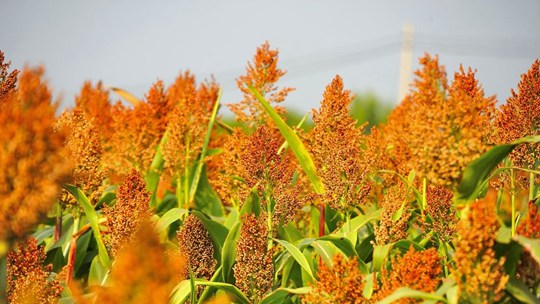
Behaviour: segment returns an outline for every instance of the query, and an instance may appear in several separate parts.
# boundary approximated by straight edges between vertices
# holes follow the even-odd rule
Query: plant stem
[[[319,220],[319,237],[321,237],[325,235],[325,208],[324,204],[321,204],[319,208],[320,213]]]
[[[60,202],[58,201],[56,205],[56,210],[57,212],[56,217],[56,221],[54,237],[54,242],[57,242],[60,238],[62,234],[62,208]]]

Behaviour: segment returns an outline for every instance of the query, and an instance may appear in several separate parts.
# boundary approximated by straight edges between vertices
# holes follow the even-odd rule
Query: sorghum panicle
[[[9,253],[7,259],[7,295],[9,303],[18,304],[30,304],[37,303],[50,304],[57,303],[63,289],[62,285],[58,279],[50,279],[52,269],[52,265],[43,265],[46,258],[46,254],[43,246],[38,246],[36,238],[28,238],[25,242],[18,245],[18,249]]]
[[[73,165],[70,182],[81,189],[89,198],[92,204],[96,204],[102,194],[103,182],[107,175],[102,164],[102,158],[103,150],[100,136],[92,118],[89,118],[82,110],[74,109],[73,111],[63,113],[59,118],[56,124],[56,129],[67,132],[67,136],[65,144],[65,157],[71,161]],[[62,201],[70,206],[76,204],[75,200],[71,195],[65,194]]]
[[[234,274],[236,281],[235,285],[253,302],[259,302],[272,286],[274,271],[272,256],[273,252],[267,248],[267,240],[268,232],[263,213],[258,218],[251,214],[243,215],[243,221],[237,246],[236,264],[233,268]]]
[[[277,67],[278,59],[278,51],[270,49],[270,43],[266,42],[258,48],[252,62],[248,62],[246,70],[246,75],[242,76],[237,79],[237,85],[244,95],[244,99],[237,104],[227,104],[231,110],[235,114],[238,121],[246,123],[250,127],[254,127],[259,124],[271,121],[263,107],[248,89],[248,85],[252,86],[271,104],[273,103],[280,104],[293,89],[289,88],[278,89],[276,83],[286,72]],[[285,109],[276,105],[276,110],[280,113],[284,113]]]
[[[95,286],[90,289],[96,294],[98,303],[113,304],[122,304],[167,303],[174,286],[182,279],[181,274],[186,273],[186,262],[177,254],[166,252],[149,218],[144,218],[138,228],[133,232],[129,245],[122,248],[116,257],[107,286]],[[93,302],[83,299],[77,299],[82,303],[91,303]]]
[[[521,75],[521,80],[518,84],[517,91],[512,90],[511,95],[507,100],[506,104],[501,106],[496,119],[496,125],[498,129],[498,144],[504,144],[509,143],[522,137],[540,134],[540,60],[536,59],[526,74]],[[540,143],[528,143],[517,146],[509,156],[515,166],[526,168],[534,169],[539,167],[540,151]]]
[[[363,303],[370,303],[368,299],[365,299],[362,295],[364,287],[364,279],[358,267],[358,261],[354,259],[349,260],[345,258],[339,253],[332,258],[333,266],[328,266],[320,260],[317,274],[318,280],[313,284],[311,284],[312,289],[303,299],[302,303],[317,304],[348,303],[360,304]]]
[[[441,281],[440,277],[442,269],[436,248],[431,248],[421,251],[416,251],[412,245],[409,250],[402,256],[392,258],[389,269],[384,266],[381,271],[381,284],[377,289],[374,295],[374,299],[381,300],[385,297],[391,294],[397,289],[401,287],[407,287],[413,289],[430,293],[436,290]],[[402,299],[395,303],[420,303],[422,300],[408,299]]]
[[[109,237],[107,244],[109,246],[113,256],[116,256],[124,244],[130,245],[134,232],[138,230],[146,218],[150,216],[149,203],[150,196],[146,189],[146,185],[144,179],[137,171],[133,170],[124,180],[122,184],[118,187],[117,194],[117,200],[115,204],[112,208],[107,206],[103,208],[103,214],[107,219],[105,223]]]
[[[202,278],[210,280],[214,273],[217,262],[214,258],[214,247],[208,231],[200,220],[194,215],[189,215],[185,220],[177,235],[181,254],[185,256],[196,278]]]
[[[455,277],[459,287],[460,300],[466,303],[492,303],[498,300],[503,296],[508,277],[504,272],[503,267],[504,259],[498,259],[493,248],[499,225],[495,211],[495,206],[492,200],[480,200],[471,204],[467,214],[460,219],[458,230],[459,237],[456,242],[454,258],[456,266]]]
[[[0,135],[0,202],[0,240],[21,237],[31,228],[41,220],[52,207],[60,192],[60,185],[66,181],[70,171],[69,163],[64,158],[64,146],[65,134],[61,132],[54,132],[55,113],[58,106],[58,102],[52,102],[51,92],[46,83],[42,80],[44,71],[41,67],[37,69],[24,69],[18,81],[17,88],[3,97],[0,113],[0,124],[2,128]]]
[[[313,120],[315,125],[312,131],[307,135],[311,152],[326,191],[322,198],[323,202],[338,210],[346,210],[353,205],[360,204],[369,193],[371,184],[367,179],[371,169],[371,158],[366,156],[364,148],[365,140],[363,133],[363,127],[357,129],[356,122],[348,113],[348,107],[352,99],[349,91],[344,89],[342,78],[336,75],[331,84],[326,87],[320,109],[313,111]]]

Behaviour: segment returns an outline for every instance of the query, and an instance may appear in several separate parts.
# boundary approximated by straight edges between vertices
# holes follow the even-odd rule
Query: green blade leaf
[[[220,87],[218,94],[217,99],[212,110],[208,126],[207,132],[204,139],[204,142],[199,160],[191,185],[189,192],[189,198],[190,206],[193,201],[195,197],[195,194],[197,190],[203,166],[204,165],[210,139],[220,102],[222,91]]]
[[[315,166],[311,157],[307,151],[304,145],[298,136],[285,122],[280,116],[254,87],[248,84],[248,88],[259,101],[277,126],[296,156],[301,166],[311,182],[316,193],[321,194],[325,192],[323,183],[317,174]]]
[[[250,302],[246,296],[235,286],[231,284],[220,282],[213,282],[205,280],[200,279],[196,279],[194,283],[198,286],[206,286],[215,287],[223,290],[231,294],[236,297],[236,298],[240,303],[249,304],[250,304]]]
[[[102,240],[101,235],[99,228],[98,218],[97,214],[86,195],[78,188],[72,185],[64,185],[64,188],[72,194],[82,207],[94,234],[98,247],[98,253],[101,263],[108,268],[110,268],[111,264],[107,251]]]
[[[377,303],[380,304],[388,304],[393,303],[400,299],[412,298],[416,299],[433,300],[439,301],[443,303],[447,303],[447,301],[444,297],[440,296],[430,293],[420,291],[404,287],[399,288],[390,295]]]
[[[528,251],[529,251],[534,260],[540,265],[540,239],[531,239],[520,235],[516,235],[515,234],[514,239],[515,240],[520,244]]]
[[[290,288],[279,288],[275,290],[269,294],[264,297],[260,303],[261,304],[279,304],[284,303],[285,299],[290,296],[293,295],[303,295],[308,294],[311,289],[311,287],[303,287],[294,289]]]
[[[241,223],[239,220],[231,229],[228,234],[223,246],[222,255],[222,273],[224,282],[231,282],[232,273],[232,269],[236,256],[236,243],[239,238],[240,234]]]
[[[145,177],[147,191],[151,192],[151,198],[149,203],[151,207],[155,208],[157,203],[156,200],[157,200],[156,195],[160,177],[163,170],[164,164],[164,160],[162,152],[162,148],[167,141],[168,137],[168,130],[163,135],[158,146],[150,167]]]
[[[522,303],[531,304],[538,304],[540,301],[530,292],[528,287],[522,282],[512,277],[510,277],[506,285],[506,291],[511,294],[511,295]]]
[[[277,242],[283,246],[306,272],[310,277],[314,280],[313,272],[312,271],[307,260],[300,250],[295,246],[286,241],[277,239],[273,239]]]
[[[188,210],[177,208],[173,208],[166,212],[159,220],[155,225],[155,229],[160,233],[164,232],[171,224],[182,217],[182,215],[188,212]]]
[[[535,136],[530,136],[522,138],[509,144],[495,146],[477,159],[468,165],[463,174],[462,180],[457,188],[458,194],[458,200],[464,202],[475,199],[491,171],[505,158],[509,155],[516,146],[523,143],[536,143],[540,142],[540,135]]]
[[[221,253],[223,249],[224,243],[228,235],[229,231],[226,227],[219,223],[209,218],[205,215],[198,211],[194,210],[190,212],[199,218],[207,230],[211,238],[214,245],[214,256],[219,263],[221,263]]]

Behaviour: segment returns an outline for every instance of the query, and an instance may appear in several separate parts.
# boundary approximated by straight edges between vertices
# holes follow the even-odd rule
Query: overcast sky
[[[152,1],[67,0],[51,1],[1,0],[0,19],[0,47],[16,69],[28,64],[43,64],[56,94],[62,94],[64,105],[73,105],[73,97],[85,80],[102,80],[106,85],[124,88],[141,97],[158,78],[170,84],[180,71],[190,69],[201,80],[213,74],[224,87],[224,102],[238,101],[240,95],[234,86],[234,79],[239,76],[259,45],[267,40],[280,51],[281,67],[289,71],[280,84],[297,88],[285,104],[303,112],[319,105],[324,88],[337,73],[343,77],[346,87],[359,94],[371,92],[392,103],[397,103],[400,57],[401,28],[408,22],[414,27],[414,69],[418,57],[425,52],[439,55],[449,74],[453,75],[460,63],[478,69],[477,77],[489,95],[496,94],[499,100],[505,100],[534,59],[540,57],[540,1],[508,1],[504,0],[472,1],[293,1],[289,0],[257,1],[250,0],[236,1],[213,0],[187,1],[156,0]]]

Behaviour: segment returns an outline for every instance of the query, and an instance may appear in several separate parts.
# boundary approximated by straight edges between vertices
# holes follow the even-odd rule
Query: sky
[[[284,105],[302,113],[318,107],[325,87],[337,73],[341,75],[347,88],[359,95],[374,94],[392,105],[398,102],[400,51],[403,26],[408,23],[414,28],[413,43],[413,70],[418,68],[417,59],[426,52],[437,55],[451,77],[461,64],[477,70],[477,77],[488,95],[496,95],[499,101],[504,101],[536,58],[540,58],[540,1],[473,0],[465,1],[324,1],[320,0],[298,1],[282,0],[264,1],[244,0],[234,1],[212,0],[189,1],[79,0],[1,0],[0,19],[0,48],[14,68],[44,64],[49,82],[56,95],[61,97],[64,107],[73,105],[73,99],[85,80],[100,81],[107,85],[125,89],[142,98],[154,81],[161,79],[170,85],[180,72],[189,69],[201,81],[213,75],[223,88],[223,103],[238,102],[242,97],[235,85],[235,78],[243,74],[247,62],[252,59],[257,47],[266,41],[279,50],[280,68],[289,71],[278,84],[296,88]]]

